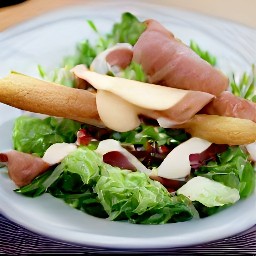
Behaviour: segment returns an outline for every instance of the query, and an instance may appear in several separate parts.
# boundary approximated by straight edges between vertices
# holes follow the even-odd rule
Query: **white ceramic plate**
[[[143,20],[147,18],[153,18],[159,21],[187,44],[192,38],[203,47],[216,55],[218,59],[220,68],[228,74],[232,71],[238,72],[250,69],[250,65],[256,60],[256,31],[233,23],[183,11],[164,7],[130,2],[112,1],[60,10],[37,18],[8,30],[0,34],[0,58],[1,62],[0,71],[0,77],[8,74],[10,70],[14,70],[38,77],[37,66],[39,64],[50,69],[57,66],[64,55],[73,53],[76,42],[86,38],[94,39],[95,35],[87,25],[86,20],[91,18],[102,33],[108,32],[114,22],[119,20],[122,12],[130,11]],[[162,225],[138,225],[104,220],[93,217],[71,208],[61,201],[48,195],[33,199],[24,197],[13,192],[14,185],[7,175],[5,169],[0,169],[0,210],[5,216],[31,230],[54,238],[90,246],[117,249],[138,249],[167,248],[179,246],[185,246],[207,242],[233,235],[253,226],[256,222],[255,214],[256,210],[256,194],[220,213],[208,218],[188,222]],[[0,104],[0,151],[12,148],[11,133],[14,118],[20,115],[20,111]]]

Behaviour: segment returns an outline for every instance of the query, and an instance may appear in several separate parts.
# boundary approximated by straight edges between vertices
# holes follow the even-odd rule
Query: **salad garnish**
[[[29,111],[15,120],[12,133],[13,149],[0,154],[0,163],[6,166],[9,176],[17,186],[14,192],[30,197],[38,197],[47,192],[76,209],[99,218],[103,218],[113,221],[126,221],[136,224],[161,224],[188,221],[209,216],[223,210],[252,195],[255,190],[256,177],[254,166],[256,159],[254,152],[256,137],[256,107],[253,102],[255,98],[255,67],[252,63],[252,74],[244,73],[240,81],[235,80],[235,74],[226,74],[217,67],[218,61],[216,57],[202,48],[192,39],[188,47],[158,22],[151,19],[142,21],[131,13],[123,13],[120,22],[115,23],[110,33],[102,35],[92,20],[86,22],[99,38],[94,43],[87,39],[77,44],[75,55],[64,57],[59,67],[50,72],[38,64],[40,80],[15,72],[0,81],[0,102]],[[30,112],[48,115],[42,117]]]

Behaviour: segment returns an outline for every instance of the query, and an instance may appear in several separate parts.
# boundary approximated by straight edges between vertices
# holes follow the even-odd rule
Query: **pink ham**
[[[203,108],[200,112],[205,114],[216,115],[224,116],[233,117],[244,119],[248,119],[253,121],[256,122],[256,104],[248,100],[238,97],[227,91],[225,91],[219,96],[214,99]]]
[[[8,170],[8,174],[9,176],[17,186],[21,187],[30,184],[34,178],[35,178],[49,169],[50,165],[44,161],[39,157],[34,156],[30,154],[19,152],[15,150],[11,150],[11,151],[4,153],[0,153],[0,163],[5,163],[3,164],[7,165]]]
[[[156,110],[142,107],[138,110],[138,114],[139,114],[155,119],[157,119],[160,125],[165,128],[169,128],[180,123],[186,122],[191,118],[207,104],[214,98],[214,95],[207,93],[199,91],[188,90],[184,91],[180,90],[174,90],[173,95],[177,94],[177,97],[179,97],[179,93],[183,93],[184,96],[177,102],[170,107],[164,110]],[[103,90],[111,91],[115,87],[114,94],[121,95],[117,93],[123,92],[125,87],[127,91],[127,83],[124,83],[125,79],[121,78],[115,77],[104,76],[88,70],[85,65],[76,65],[72,70],[77,77],[83,79],[89,83],[94,87],[100,90],[104,84],[107,86],[103,86]],[[143,83],[136,81],[130,81],[133,85],[133,87],[135,82],[137,87],[142,86]],[[156,95],[151,93],[150,95],[152,95],[148,102]],[[169,88],[164,88],[168,91],[173,91],[173,89]],[[158,90],[163,90],[163,86],[159,86]],[[134,98],[135,94],[129,97]],[[146,87],[145,91],[150,87]],[[132,91],[130,86],[129,90]],[[137,93],[136,95],[142,95]],[[132,102],[132,104],[136,104]]]
[[[107,57],[106,55],[106,60],[110,65],[111,66],[117,66],[122,69],[124,69],[130,64],[133,57],[133,52],[131,49],[125,48],[118,48],[108,53]]]
[[[147,29],[142,34],[135,45],[134,48],[133,60],[138,63],[141,64],[145,72],[148,76],[149,82],[175,88],[200,91],[207,92],[214,95],[218,95],[228,87],[228,78],[218,70],[214,68],[208,63],[202,59],[191,49],[179,40],[175,38],[173,34],[164,28],[161,24],[154,20],[146,20]]]
[[[202,109],[202,106],[204,106],[208,103],[213,99],[213,95],[206,93],[202,93],[195,91],[191,91],[188,95],[184,97],[184,99],[177,104],[175,106],[163,111],[153,111],[147,116],[151,117],[155,117],[156,119],[160,117],[165,118],[169,120],[171,120],[175,123],[182,123],[187,121],[191,118]],[[145,115],[147,115],[146,112]],[[165,127],[166,128],[169,126]]]

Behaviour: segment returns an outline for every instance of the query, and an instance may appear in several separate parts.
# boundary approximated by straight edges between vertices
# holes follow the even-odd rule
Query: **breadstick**
[[[94,93],[79,89],[70,88],[65,86],[31,77],[17,73],[12,73],[0,80],[0,102],[24,110],[37,113],[45,114],[51,116],[61,117],[78,121],[98,126],[103,126],[98,114],[96,103],[96,98]]]
[[[249,144],[256,141],[256,123],[250,120],[231,117],[221,116],[216,115],[196,114],[192,119],[185,123],[176,126],[176,128],[183,128],[194,137],[198,137],[209,141],[213,143],[219,144],[240,145]]]

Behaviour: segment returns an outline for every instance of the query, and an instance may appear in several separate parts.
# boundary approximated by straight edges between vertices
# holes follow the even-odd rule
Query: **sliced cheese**
[[[152,84],[127,79],[118,77],[113,77],[96,73],[88,70],[84,65],[79,65],[72,69],[72,70],[77,76],[85,80],[98,90],[104,90],[108,91],[137,106],[142,108],[154,110],[165,110],[170,108],[175,105],[183,99],[189,92],[189,91]]]

